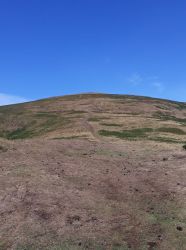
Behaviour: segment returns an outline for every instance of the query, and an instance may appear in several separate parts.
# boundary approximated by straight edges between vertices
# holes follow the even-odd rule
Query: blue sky
[[[52,96],[83,92],[101,92],[152,96],[183,101],[186,101],[186,0],[180,0],[51,0],[9,0],[0,2],[0,104],[14,103],[19,101],[32,100]]]

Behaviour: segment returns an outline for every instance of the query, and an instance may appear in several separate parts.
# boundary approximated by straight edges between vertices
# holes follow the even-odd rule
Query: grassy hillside
[[[82,94],[41,100],[22,104],[0,107],[0,250],[168,250],[184,250],[186,245],[186,173],[185,169],[186,151],[186,104],[172,101],[144,97],[98,94]]]
[[[71,138],[84,137],[88,138],[105,137],[116,137],[122,139],[139,139],[143,136],[143,139],[161,141],[179,142],[183,143],[186,139],[186,103],[143,97],[120,95],[92,94],[84,94],[80,95],[74,95],[41,100],[33,102],[22,104],[0,107],[0,137],[8,139],[26,139],[38,137],[57,138],[62,138],[67,137]]]

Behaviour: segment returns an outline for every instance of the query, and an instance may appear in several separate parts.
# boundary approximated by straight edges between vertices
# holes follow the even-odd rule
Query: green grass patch
[[[112,136],[123,139],[123,138],[127,138],[131,139],[136,138],[142,138],[146,136],[146,133],[153,132],[153,129],[151,128],[141,128],[137,129],[127,130],[119,131],[115,131],[101,130],[100,129],[99,134],[103,136],[108,136],[108,137]]]
[[[180,102],[181,103],[176,103],[177,105],[177,109],[182,110],[186,109],[186,103]]]
[[[156,137],[154,138],[147,138],[150,140],[159,142],[172,143],[184,143],[184,142],[179,140],[175,140],[174,138],[160,137]]]
[[[47,114],[38,114],[42,116],[37,117],[36,119],[36,115],[29,117],[27,117],[27,121],[25,121],[26,124],[21,126],[15,130],[3,130],[3,128],[0,132],[0,137],[5,138],[9,140],[11,140],[31,138],[44,135],[48,133],[64,126],[70,123],[70,120],[61,116],[54,115],[48,116],[44,116]]]
[[[159,128],[158,130],[150,128],[139,128],[141,129],[137,129],[118,131],[100,130],[99,133],[101,136],[112,137],[116,137],[122,139],[138,139],[143,138],[149,140],[161,142],[172,143],[185,143],[185,141],[177,140],[173,138],[159,137],[151,137],[150,138],[149,133],[159,131]],[[181,134],[181,132],[173,129],[174,130],[167,130],[171,133],[177,133]],[[162,128],[163,132],[165,132],[164,128],[163,130]]]
[[[180,123],[184,125],[186,124],[186,118],[178,118],[174,116],[167,114],[164,113],[160,111],[158,111],[154,113],[153,117],[164,121],[168,121],[169,120],[174,121]]]
[[[181,130],[183,129],[176,128],[166,127],[162,127],[155,130],[159,132],[170,133],[174,134],[185,135],[186,134],[185,131]]]
[[[3,137],[9,140],[23,139],[27,138],[31,138],[33,136],[33,132],[28,130],[25,128],[19,128],[15,130],[10,132],[8,131],[3,132],[1,135],[1,137]]]

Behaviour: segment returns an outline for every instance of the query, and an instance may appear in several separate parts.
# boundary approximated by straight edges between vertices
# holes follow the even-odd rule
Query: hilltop
[[[186,103],[144,97],[123,95],[95,94],[90,93],[51,98],[25,103],[0,107],[0,200],[0,250],[33,250],[37,249],[58,250],[80,250],[84,249],[101,250],[184,250],[186,245],[186,173],[185,168],[186,152],[183,147],[186,142]]]
[[[112,137],[116,137],[124,139],[140,139],[141,136],[144,139],[162,141],[178,142],[186,140],[185,132],[186,116],[186,103],[143,97],[120,95],[96,94],[82,94],[45,99],[28,103],[0,107],[0,136],[9,139],[49,138],[62,138],[77,137],[95,139],[105,136]]]

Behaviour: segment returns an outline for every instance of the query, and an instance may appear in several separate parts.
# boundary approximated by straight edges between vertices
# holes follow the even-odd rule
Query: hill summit
[[[139,139],[141,138],[149,140],[180,142],[186,139],[185,135],[186,113],[186,103],[135,96],[104,94],[93,93],[89,94],[83,94],[60,97],[50,98],[28,103],[0,107],[0,136],[4,138],[11,139],[48,138],[70,138],[75,137],[95,139],[105,137],[109,137],[125,139]]]

